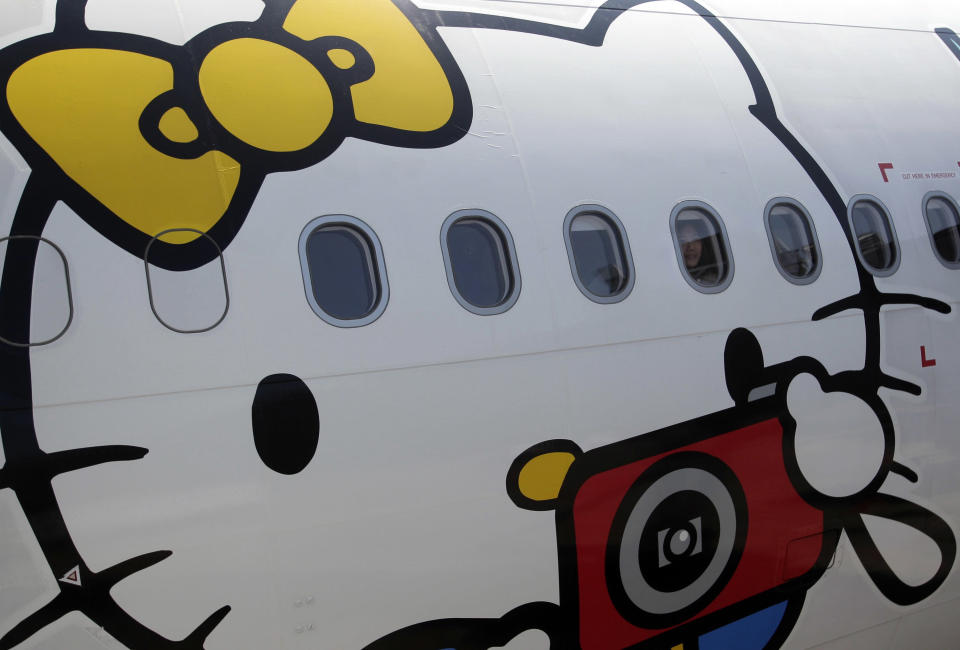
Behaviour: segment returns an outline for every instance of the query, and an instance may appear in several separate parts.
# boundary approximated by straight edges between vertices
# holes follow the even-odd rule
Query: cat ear
[[[507,492],[516,505],[522,508],[537,511],[555,509],[564,482],[573,464],[583,453],[573,441],[557,439],[541,443],[530,448],[515,459],[508,473],[507,480]]]

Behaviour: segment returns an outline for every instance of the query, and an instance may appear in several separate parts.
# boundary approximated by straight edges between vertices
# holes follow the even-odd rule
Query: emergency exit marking
[[[931,172],[906,172],[901,174],[900,177],[904,180],[908,181],[925,180],[935,180],[952,179],[957,178],[958,174],[952,171],[935,171]]]
[[[887,173],[887,171],[895,169],[893,163],[878,163],[879,168],[882,176],[885,183],[889,183],[889,179]]]
[[[884,183],[890,183],[892,177],[894,180],[913,181],[921,181],[938,180],[955,179],[959,176],[957,172],[947,170],[933,171],[912,171],[902,172],[894,176],[887,174],[895,168],[892,163],[878,163],[878,167],[882,176]],[[957,165],[960,166],[960,160]]]
[[[921,346],[921,359],[922,367],[926,368],[929,367],[933,367],[937,365],[936,359],[927,359],[925,346]]]

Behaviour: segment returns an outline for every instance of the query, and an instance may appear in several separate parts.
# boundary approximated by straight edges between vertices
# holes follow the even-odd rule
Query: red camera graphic
[[[778,414],[783,412],[782,402],[773,397],[584,453],[569,441],[553,441],[534,447],[515,461],[508,484],[517,505],[538,510],[556,508],[561,578],[561,607],[581,650],[615,650],[652,645],[669,648],[802,593],[822,574],[836,546],[837,533],[824,534],[824,513],[801,498],[790,479],[784,460],[784,426]],[[536,499],[537,481],[564,465],[568,468],[555,499]]]

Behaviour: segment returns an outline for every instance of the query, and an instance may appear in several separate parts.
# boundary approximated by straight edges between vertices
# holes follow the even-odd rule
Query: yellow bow
[[[105,35],[102,47],[56,49],[33,57],[12,72],[6,90],[10,110],[25,131],[69,177],[126,223],[150,236],[171,228],[192,228],[206,233],[224,216],[238,190],[243,162],[214,148],[193,159],[174,158],[153,148],[142,135],[139,120],[152,100],[174,88],[174,66],[161,58],[111,47],[110,35]],[[282,29],[305,42],[332,35],[353,40],[372,57],[374,68],[372,76],[350,88],[356,122],[412,133],[428,133],[444,127],[454,113],[454,96],[446,73],[419,31],[391,0],[298,0],[287,15]],[[225,41],[209,51],[196,70],[203,102],[223,128],[250,146],[273,156],[302,151],[323,136],[334,118],[335,103],[330,85],[314,64],[293,50],[271,40],[267,33]],[[172,142],[193,142],[199,135],[198,127],[180,107],[173,107],[160,118],[159,131]],[[327,54],[338,69],[347,70],[357,62],[348,50],[331,50]],[[169,243],[187,243],[200,235],[179,231],[163,237]]]

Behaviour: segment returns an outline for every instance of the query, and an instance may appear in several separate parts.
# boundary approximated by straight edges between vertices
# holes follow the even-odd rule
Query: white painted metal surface
[[[36,434],[44,452],[117,444],[149,449],[142,461],[102,465],[58,476],[52,484],[70,536],[93,572],[162,548],[173,556],[118,583],[111,596],[136,620],[165,638],[181,639],[224,604],[233,609],[207,640],[205,648],[360,648],[408,625],[445,618],[497,618],[525,602],[559,602],[555,515],[518,509],[503,489],[506,472],[520,452],[546,439],[571,439],[586,451],[734,406],[724,379],[724,344],[734,328],[750,328],[770,365],[809,355],[833,374],[862,368],[866,344],[862,317],[851,311],[814,323],[815,310],[859,291],[856,263],[832,209],[796,159],[748,109],[756,99],[740,62],[712,26],[679,3],[655,2],[616,18],[600,48],[529,33],[453,27],[438,30],[467,81],[475,115],[468,134],[443,149],[401,148],[349,138],[328,158],[304,169],[268,175],[240,231],[225,252],[231,310],[219,326],[202,334],[178,334],[164,327],[150,310],[143,261],[112,244],[60,202],[44,232],[68,257],[76,317],[63,338],[30,352]],[[947,0],[900,4],[718,0],[709,6],[757,61],[782,121],[819,163],[844,198],[871,193],[891,208],[903,259],[897,274],[875,282],[882,291],[924,295],[950,303],[955,312],[944,316],[910,305],[886,307],[882,316],[882,368],[924,388],[919,397],[881,389],[896,429],[896,461],[918,472],[917,484],[891,474],[881,490],[930,508],[956,532],[960,520],[958,272],[942,266],[931,249],[920,200],[934,189],[960,198],[960,64],[931,29],[960,26],[960,7]],[[955,570],[934,595],[911,607],[894,606],[875,589],[845,536],[832,567],[813,585],[785,648],[948,648],[960,644],[954,613],[960,589]],[[368,326],[338,330],[317,317],[305,300],[297,244],[306,223],[325,214],[350,214],[370,225],[381,241],[390,283],[390,305]],[[438,237],[444,218],[474,207],[502,218],[513,236],[522,279],[521,297],[507,313],[484,318],[464,310],[449,292]],[[864,402],[850,406],[814,395],[793,401],[818,427],[801,451],[801,465],[832,495],[856,493],[873,477],[884,447]],[[561,225],[567,211],[580,204],[601,204],[623,221],[638,274],[630,297],[604,306],[587,300],[572,281]],[[316,454],[303,471],[290,477],[269,470],[258,456],[251,430],[251,407],[259,381],[278,372],[302,378],[317,402],[321,432]],[[0,491],[0,636],[61,592],[11,489]],[[88,28],[143,34],[179,45],[213,24],[257,17],[257,2],[154,0],[135,10],[124,0],[90,0]],[[709,203],[724,219],[737,269],[730,288],[714,296],[695,292],[680,275],[667,220],[675,204],[691,199]],[[822,275],[808,287],[789,284],[775,269],[763,224],[763,207],[778,195],[798,200],[814,219],[823,257]],[[928,538],[905,526],[867,517],[867,525],[896,574],[917,585],[937,572],[939,551]],[[486,12],[583,28],[600,2],[419,2],[426,9]],[[16,647],[45,649],[121,647],[88,618],[73,612]],[[2,141],[0,223],[8,231],[29,169],[10,142]],[[52,28],[53,1],[29,15],[4,0],[4,46]],[[548,648],[546,635],[528,631],[508,648]],[[886,182],[877,166],[893,163]]]

